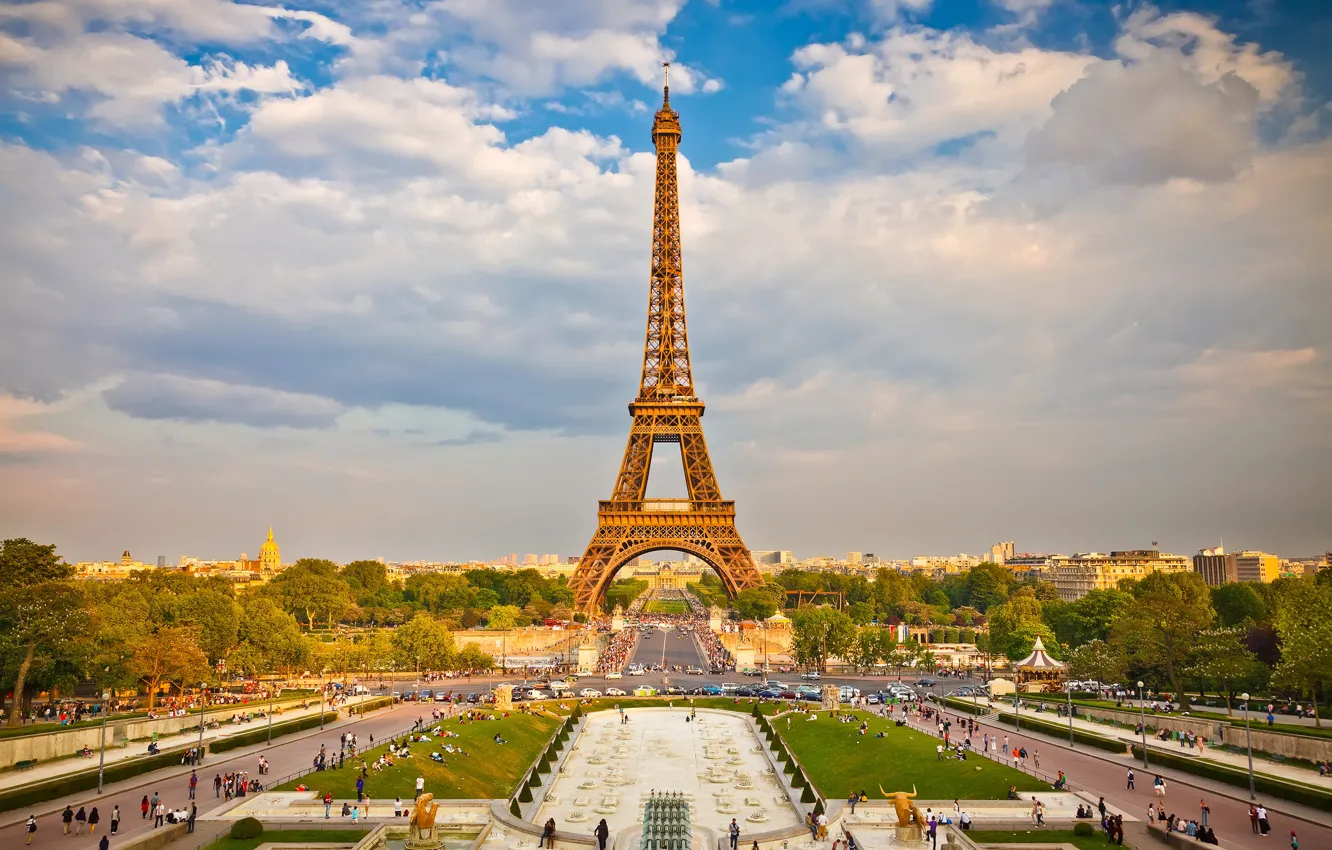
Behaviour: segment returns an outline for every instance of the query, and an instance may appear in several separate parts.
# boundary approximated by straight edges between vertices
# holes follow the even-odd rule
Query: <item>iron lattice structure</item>
[[[683,286],[677,169],[677,152],[682,133],[678,114],[670,108],[668,80],[662,106],[655,115],[651,134],[657,152],[649,303],[640,390],[629,409],[633,422],[612,499],[599,502],[598,526],[571,580],[579,610],[594,615],[608,584],[624,563],[644,553],[665,549],[682,551],[698,557],[716,571],[729,595],[764,583],[735,525],[735,502],[722,500],[700,422],[706,406],[695,395],[689,354]],[[654,445],[661,443],[679,444],[688,494],[686,499],[645,499]]]

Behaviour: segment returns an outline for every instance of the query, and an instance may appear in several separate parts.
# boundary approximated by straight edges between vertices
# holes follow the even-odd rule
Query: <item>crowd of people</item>
[[[621,670],[628,662],[633,653],[638,637],[638,629],[627,628],[612,634],[608,646],[598,657],[596,672],[603,673]]]

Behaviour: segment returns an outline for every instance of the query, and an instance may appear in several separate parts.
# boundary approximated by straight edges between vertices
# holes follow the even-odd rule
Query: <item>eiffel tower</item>
[[[678,550],[698,557],[718,573],[729,596],[764,583],[736,528],[734,502],[723,500],[708,453],[701,424],[705,406],[695,395],[687,339],[683,285],[677,173],[677,150],[681,137],[680,115],[671,109],[667,75],[662,108],[655,113],[652,135],[657,154],[649,303],[640,392],[629,408],[633,421],[612,499],[599,502],[598,526],[571,580],[578,610],[594,615],[607,586],[624,563],[644,553],[660,550]],[[679,444],[688,493],[686,499],[645,499],[654,445],[660,443]]]

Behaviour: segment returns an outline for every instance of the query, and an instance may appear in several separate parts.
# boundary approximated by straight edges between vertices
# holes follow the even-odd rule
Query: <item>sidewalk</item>
[[[100,751],[95,749],[91,758],[69,757],[45,761],[25,770],[10,770],[0,774],[0,791],[22,786],[37,784],[71,774],[94,771],[98,768]],[[142,757],[147,753],[147,742],[132,742],[126,747],[114,746],[109,739],[104,760],[107,766]],[[204,743],[267,727],[267,719],[233,725],[223,725],[216,729],[205,729],[203,735]],[[171,736],[158,737],[159,748],[164,751],[179,748],[187,748],[199,742],[198,726]],[[280,724],[320,713],[318,703],[306,709],[295,708],[273,716],[273,724],[275,728]]]
[[[1149,753],[1157,752],[1218,763],[1247,772],[1248,768],[1247,754],[1207,748],[1199,755],[1199,749],[1179,746],[1178,742],[1154,740],[1149,733],[1147,740]],[[1319,776],[1316,771],[1273,762],[1255,756],[1254,773],[1332,791],[1332,777]],[[1073,729],[1126,744],[1131,740],[1136,745],[1141,746],[1141,737],[1132,729],[1109,726],[1074,717]],[[1043,723],[1067,727],[1070,720],[1066,717],[1057,717],[1053,713],[1022,710],[1020,719],[1030,718]],[[989,703],[992,710],[1010,717],[1015,713],[1012,705]]]

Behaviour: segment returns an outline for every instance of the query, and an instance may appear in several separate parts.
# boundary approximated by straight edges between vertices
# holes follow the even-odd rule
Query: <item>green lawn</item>
[[[813,723],[800,716],[792,716],[789,727],[785,718],[773,721],[774,728],[783,737],[795,758],[804,766],[812,783],[826,798],[837,799],[862,790],[877,798],[880,784],[887,791],[909,790],[914,783],[922,799],[1004,799],[1011,784],[1022,790],[1048,790],[1048,784],[974,753],[965,761],[953,759],[938,761],[936,751],[938,739],[905,727],[894,727],[893,721],[863,712],[851,712],[855,717],[869,720],[869,732],[864,737],[857,734],[859,723],[837,723],[821,711]],[[879,731],[885,731],[886,738],[874,738]]]
[[[689,608],[686,602],[682,600],[655,600],[647,603],[644,609],[645,613],[652,614],[675,615],[688,614]]]
[[[360,841],[367,834],[369,830],[349,830],[345,829],[333,830],[301,829],[303,830],[267,830],[258,837],[246,839],[234,839],[228,836],[219,837],[204,850],[252,850],[262,844],[269,843],[290,843],[337,842],[352,843]]]
[[[1070,844],[1083,850],[1103,850],[1107,845],[1103,837],[1099,832],[1093,836],[1077,836],[1070,830],[1055,830],[1034,829],[1019,831],[980,831],[974,830],[966,833],[971,840],[979,844],[1033,844],[1037,843]]]
[[[460,736],[445,740],[431,735],[432,740],[409,744],[412,756],[378,772],[372,769],[366,774],[365,791],[374,799],[413,798],[416,776],[425,776],[425,789],[440,799],[502,799],[510,796],[562,721],[555,718],[515,713],[506,718],[460,724],[456,718],[446,722],[443,728]],[[356,798],[355,783],[360,773],[349,760],[343,769],[311,774],[270,790],[290,791],[303,782],[317,797],[328,791],[337,799]],[[364,759],[367,766],[387,750],[387,742],[368,751]],[[441,749],[448,742],[470,755],[449,754]],[[442,763],[434,762],[428,756],[439,751],[446,760]],[[508,742],[500,746],[492,740],[497,732]],[[354,762],[358,769],[362,759],[359,754]]]

